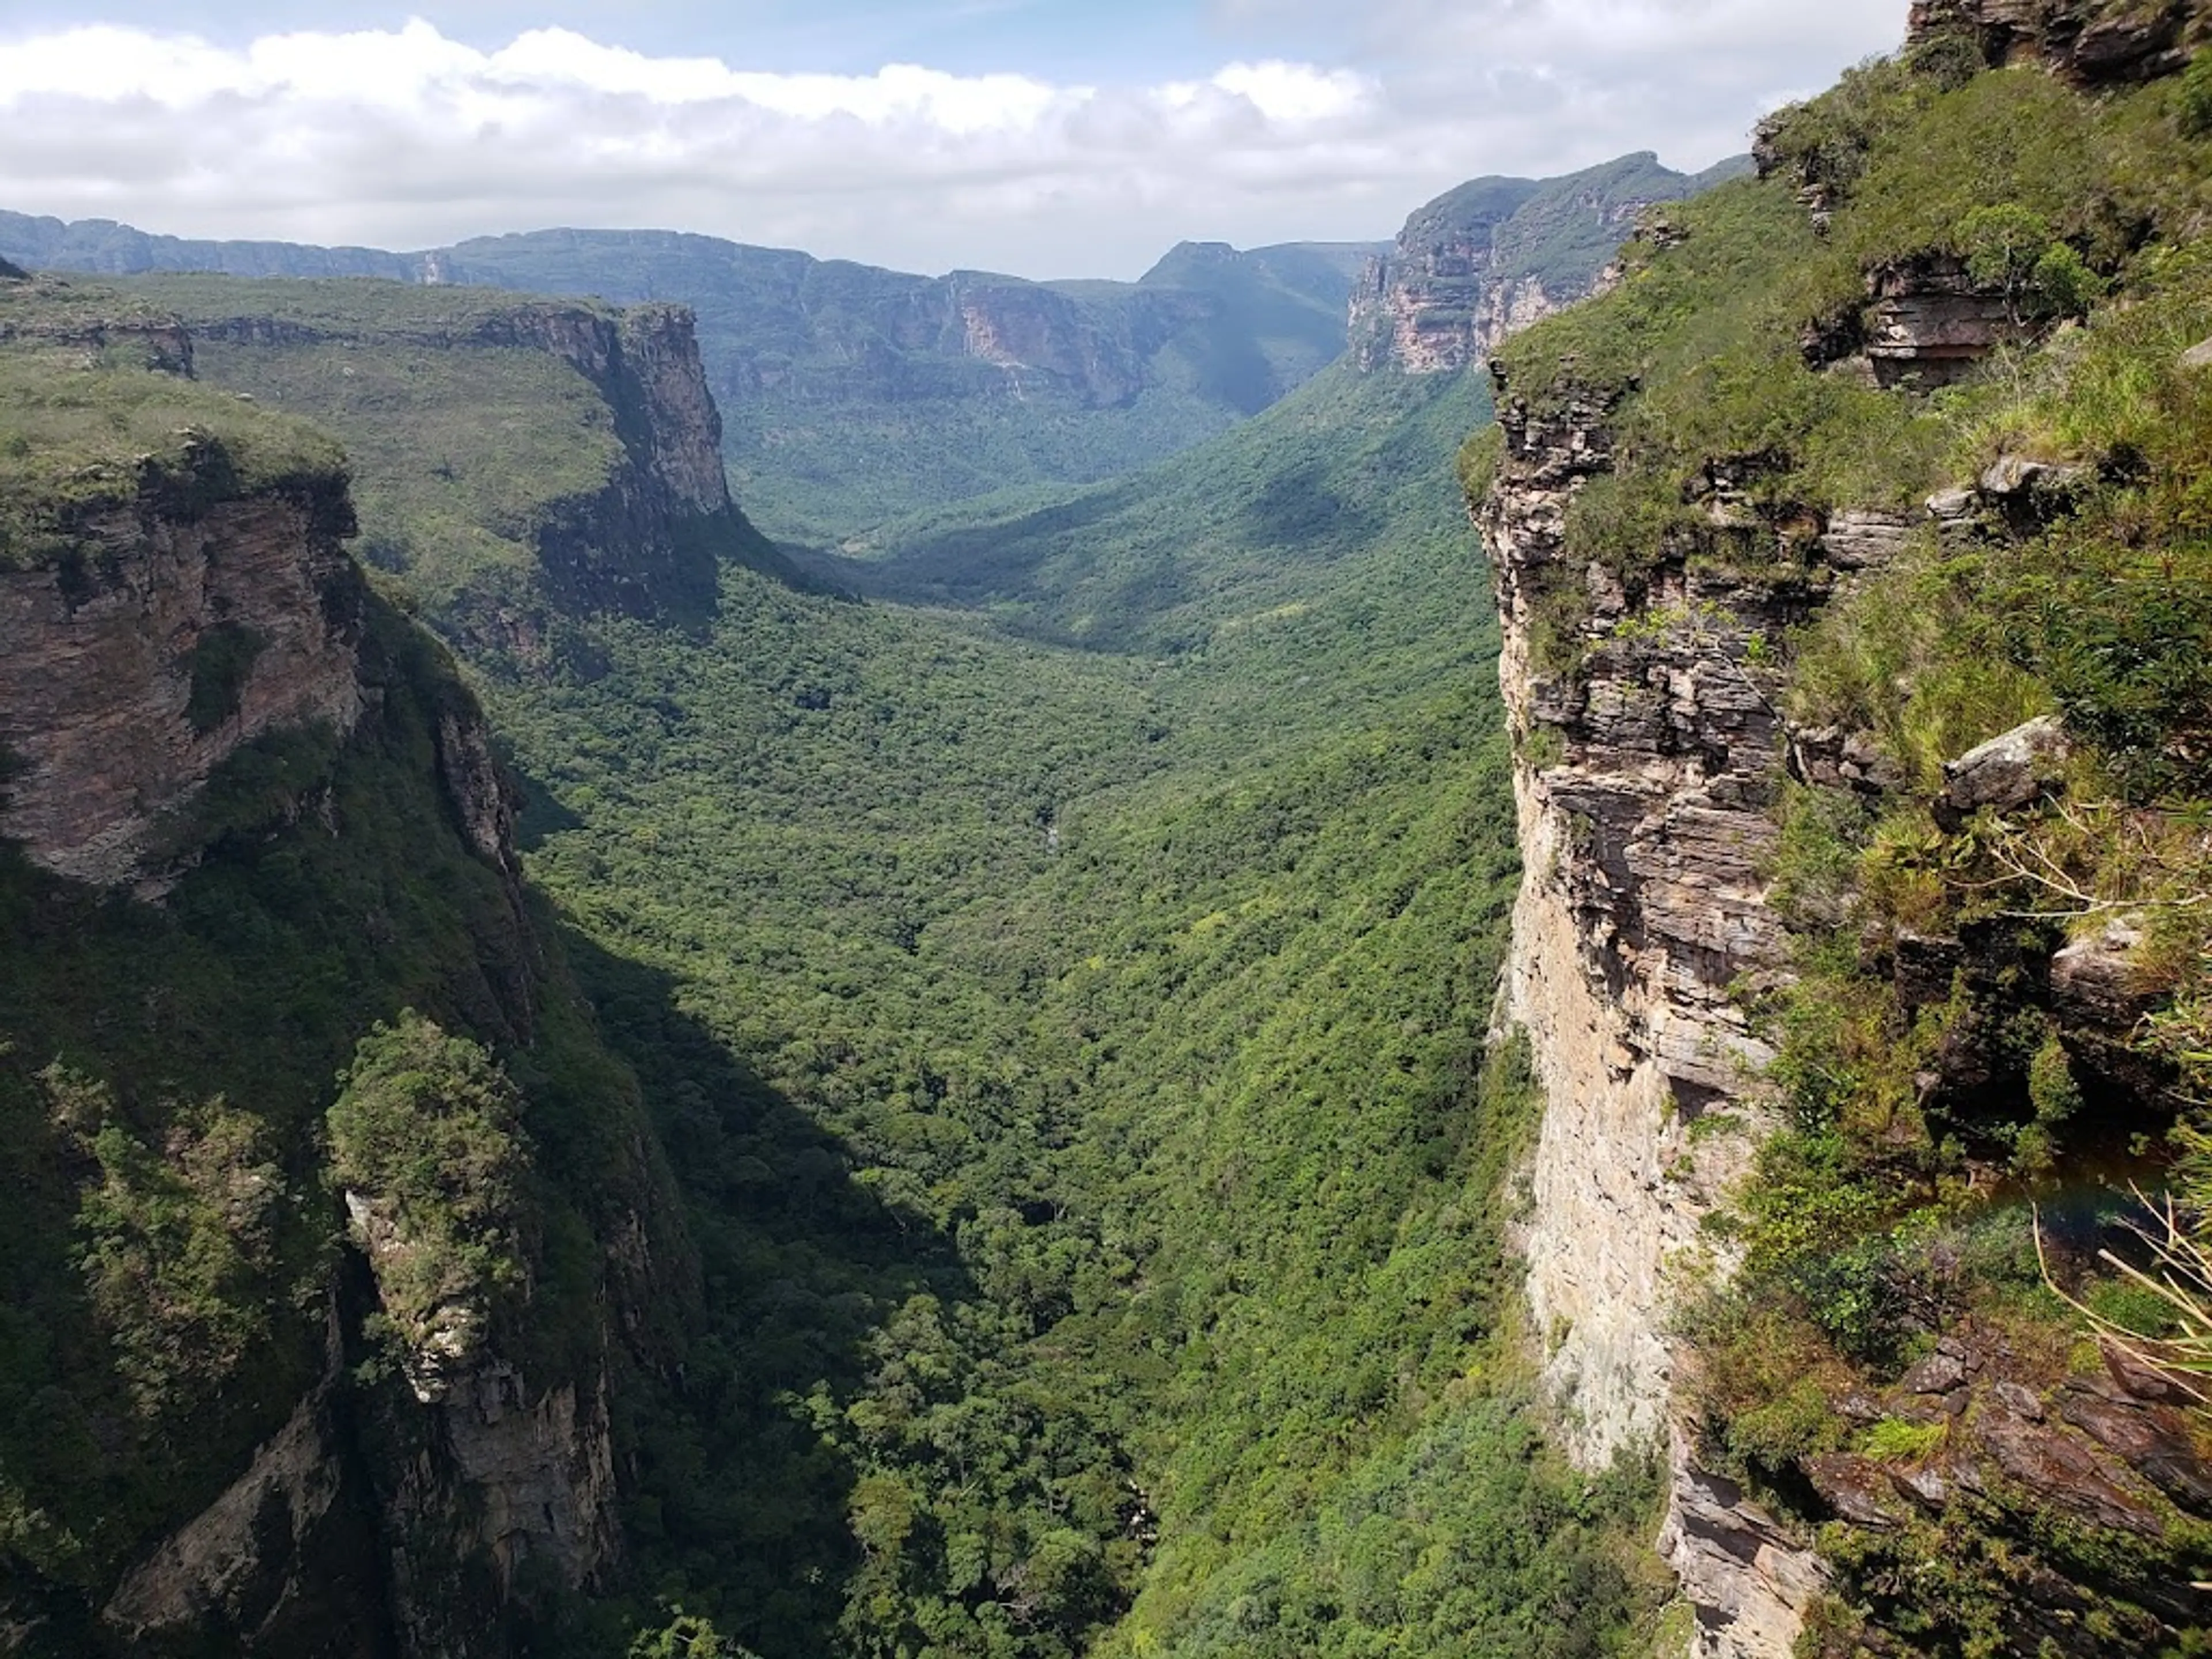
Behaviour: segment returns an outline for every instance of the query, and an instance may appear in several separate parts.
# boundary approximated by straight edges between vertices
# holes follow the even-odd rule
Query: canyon
[[[2106,1175],[2145,1176],[2185,1101],[2197,884],[2196,728],[2144,730],[2153,685],[2099,703],[2079,665],[2151,653],[2123,616],[2073,654],[2022,645],[2094,605],[2067,573],[2106,550],[2099,503],[2158,474],[2203,312],[2181,260],[2125,262],[2192,219],[2127,198],[2125,254],[2045,203],[2037,235],[2106,285],[2038,312],[1946,240],[1980,202],[1907,221],[1945,150],[1913,124],[2031,109],[2039,131],[2160,143],[2127,179],[2179,179],[2191,139],[2158,98],[2212,23],[2206,9],[1929,0],[1898,57],[1761,129],[1752,161],[1684,176],[1640,154],[1562,180],[1476,179],[1415,213],[1392,246],[1185,245],[1127,288],[878,272],[666,233],[546,233],[416,255],[167,243],[118,228],[0,220],[0,252],[130,267],[216,260],[258,276],[0,277],[0,369],[120,409],[46,472],[47,434],[0,432],[1,1127],[21,1205],[0,1224],[11,1290],[0,1383],[0,1645],[37,1656],[216,1649],[297,1659],[641,1653],[1284,1656],[1630,1650],[1717,1659],[2178,1651],[2207,1628],[2212,1461],[2187,1390],[2120,1327],[2095,1251],[2128,1248]],[[2027,404],[2140,326],[2129,383],[2172,399],[2102,454]],[[925,475],[954,447],[1055,426],[1085,461],[1010,503]],[[2191,557],[2154,496],[2124,500],[2115,544]],[[1928,429],[1966,408],[2005,441],[1966,465]],[[800,488],[833,452],[860,480]],[[269,477],[273,433],[310,459]],[[670,304],[674,271],[724,295]]]

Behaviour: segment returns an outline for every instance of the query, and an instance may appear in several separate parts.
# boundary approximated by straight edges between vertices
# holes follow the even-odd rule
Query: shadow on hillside
[[[1050,585],[1039,583],[1039,566],[1064,550],[1060,538],[1091,529],[1121,513],[1139,498],[1132,486],[1088,489],[1070,500],[999,521],[927,532],[916,536],[882,560],[859,560],[824,551],[805,554],[799,562],[807,574],[866,598],[910,603],[966,606],[997,601],[1035,602],[1059,597]]]
[[[1282,562],[1325,560],[1376,541],[1389,527],[1385,516],[1371,506],[1349,506],[1328,484],[1327,463],[1316,458],[1267,478],[1237,516],[1243,544]]]
[[[562,945],[596,1009],[606,1043],[635,1069],[685,1204],[685,1219],[699,1255],[702,1295],[681,1361],[663,1378],[646,1379],[629,1415],[635,1480],[626,1522],[639,1583],[714,1618],[723,1633],[774,1659],[831,1651],[848,1577],[860,1561],[845,1516],[856,1472],[827,1436],[829,1401],[851,1399],[870,1367],[870,1340],[909,1297],[927,1293],[953,1302],[975,1294],[949,1241],[925,1218],[884,1202],[854,1179],[848,1149],[750,1068],[681,1003],[681,981],[661,969],[617,956],[566,925]]]

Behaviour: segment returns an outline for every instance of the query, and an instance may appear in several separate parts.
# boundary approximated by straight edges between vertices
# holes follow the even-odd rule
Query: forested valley
[[[1474,179],[1416,212],[1395,245],[1180,246],[1138,284],[916,277],[669,233],[540,233],[417,255],[170,240],[0,215],[0,1652],[272,1659],[2194,1659],[2212,1632],[2212,604],[2204,480],[2211,464],[2212,6],[1929,0],[1904,46],[1760,125],[1753,159],[1679,175],[1642,152],[1561,179]]]

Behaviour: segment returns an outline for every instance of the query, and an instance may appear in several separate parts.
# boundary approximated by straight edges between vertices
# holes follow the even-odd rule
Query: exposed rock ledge
[[[9,762],[0,832],[23,842],[31,859],[48,870],[88,884],[131,884],[161,875],[168,822],[197,795],[217,765],[245,744],[271,731],[321,725],[341,735],[352,730],[364,707],[357,672],[363,588],[339,541],[354,526],[342,477],[185,510],[149,490],[134,507],[107,510],[80,526],[78,553],[30,569],[0,571],[0,747]]]
[[[1766,809],[1786,740],[1753,636],[1778,637],[1822,599],[1822,581],[1757,585],[1668,565],[1633,597],[1602,567],[1574,564],[1566,544],[1566,508],[1577,490],[1610,464],[1605,409],[1586,402],[1537,417],[1498,386],[1504,459],[1480,517],[1498,592],[1504,636],[1500,677],[1517,744],[1516,792],[1525,866],[1505,982],[1510,1016],[1527,1028],[1548,1103],[1533,1168],[1534,1217],[1523,1240],[1531,1311],[1547,1344],[1546,1376],[1568,1409],[1571,1452],[1592,1467],[1628,1447],[1662,1442],[1671,1452],[1672,1495],[1662,1545],[1698,1615],[1698,1652],[1707,1659],[1775,1659],[1787,1652],[1823,1577],[1813,1557],[1721,1478],[1696,1466],[1691,1440],[1673,1418],[1667,1308],[1679,1280],[1720,1270],[1698,1224],[1747,1164],[1759,1122],[1742,1083],[1768,1056],[1733,1002],[1735,984],[1782,973],[1782,928],[1765,906],[1761,861],[1775,834]],[[1880,563],[1905,542],[1904,525],[1859,514],[1823,528],[1814,567],[1841,574]],[[1568,640],[1544,641],[1547,602],[1585,621]],[[1842,749],[1804,762],[1842,770],[1859,763]],[[1570,673],[1542,660],[1544,650],[1578,659]]]

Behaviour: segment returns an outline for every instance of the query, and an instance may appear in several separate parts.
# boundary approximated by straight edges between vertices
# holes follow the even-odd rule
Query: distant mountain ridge
[[[1553,180],[1480,178],[1413,213],[1395,243],[1288,243],[1243,251],[1216,241],[1178,244],[1138,281],[1037,281],[972,270],[927,276],[678,231],[556,229],[481,238],[416,252],[160,236],[101,219],[70,222],[0,211],[0,256],[28,266],[112,275],[195,270],[250,276],[364,277],[596,297],[620,306],[675,301],[692,308],[709,387],[724,418],[722,452],[749,518],[778,540],[858,551],[895,522],[980,497],[1104,483],[1184,452],[1275,403],[1350,349],[1358,369],[1432,373],[1480,362],[1505,334],[1588,294],[1646,205],[1693,194],[1749,165],[1740,159],[1697,175],[1674,173],[1646,151]]]
[[[1242,252],[1218,244],[1183,244],[1137,282],[1044,282],[967,270],[933,277],[680,232],[556,229],[466,240],[449,247],[407,252],[260,241],[207,241],[156,235],[102,219],[70,222],[0,211],[0,255],[28,266],[116,276],[191,270],[250,276],[351,276],[597,296],[617,304],[674,300],[694,309],[711,386],[726,415],[726,451],[737,486],[765,527],[787,538],[836,541],[890,516],[1015,485],[1086,483],[1128,471],[1191,446],[1274,401],[1342,353],[1352,280],[1378,244],[1293,244]]]

